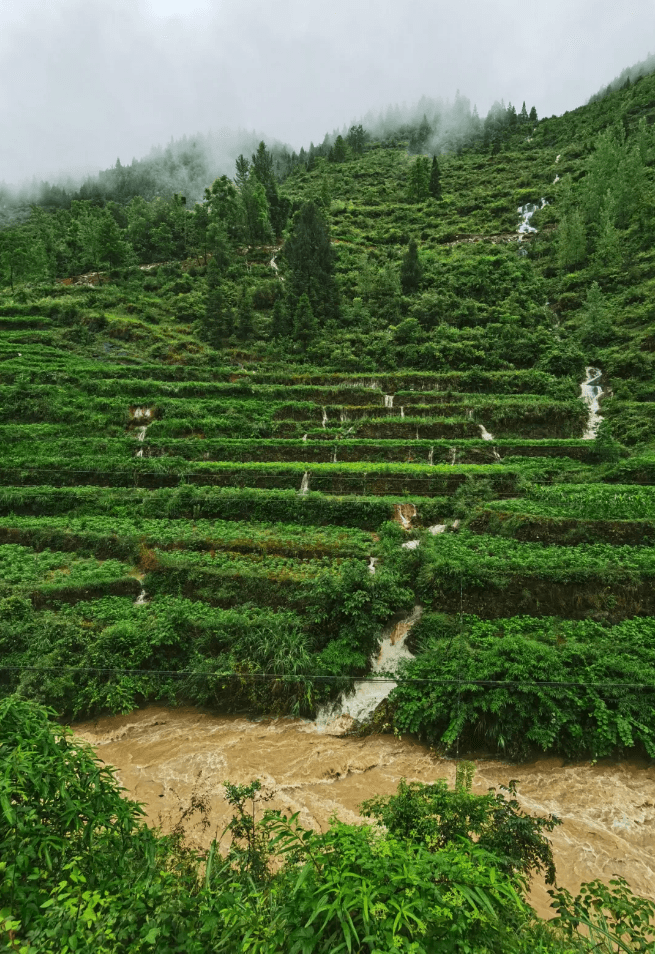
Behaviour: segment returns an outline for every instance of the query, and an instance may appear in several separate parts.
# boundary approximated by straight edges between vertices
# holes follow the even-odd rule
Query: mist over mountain
[[[588,100],[589,104],[595,102],[612,92],[629,85],[655,71],[655,54],[649,53],[647,57],[631,66],[624,69],[617,77],[604,87],[603,87]]]

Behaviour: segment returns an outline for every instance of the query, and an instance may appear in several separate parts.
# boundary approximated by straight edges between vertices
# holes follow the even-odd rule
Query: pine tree
[[[318,326],[312,310],[310,301],[307,294],[303,294],[299,299],[294,318],[294,338],[300,345],[304,353],[317,334],[318,330]]]
[[[526,107],[525,101],[523,101],[522,107],[519,116],[521,123],[525,123],[529,121],[529,116]]]
[[[436,155],[434,155],[432,161],[431,171],[429,185],[429,191],[431,196],[436,199],[440,199],[442,196],[441,181],[441,175],[439,166]]]
[[[558,261],[561,269],[565,270],[580,264],[585,260],[587,253],[587,235],[584,220],[578,209],[574,209],[569,213],[561,218],[558,229]]]
[[[408,295],[418,290],[422,275],[422,270],[418,254],[418,249],[416,241],[412,239],[409,244],[402,261],[400,273],[400,278],[403,294]]]
[[[238,339],[243,342],[251,340],[254,335],[254,327],[252,305],[250,294],[247,288],[243,286],[237,312],[236,328],[235,331]]]
[[[199,323],[199,337],[210,345],[217,348],[221,346],[223,337],[228,337],[225,333],[225,312],[221,281],[221,273],[218,264],[212,258],[207,268],[207,288],[205,310],[205,314]]]
[[[335,260],[335,253],[330,243],[330,236],[328,224],[322,212],[314,202],[305,203],[296,216],[289,237],[285,243],[284,254],[289,267],[288,292],[293,312],[303,294],[308,296],[313,314],[321,324],[328,319],[337,317],[339,312],[338,292],[334,276]]]
[[[248,180],[250,169],[250,161],[244,157],[241,153],[236,160],[236,172],[235,179],[239,187],[243,187]]]
[[[410,170],[408,185],[408,197],[410,201],[417,202],[425,200],[429,193],[430,181],[431,175],[429,158],[422,156],[418,156]]]
[[[534,105],[533,105],[530,111],[529,116],[529,120],[534,123],[538,122],[538,117],[536,109]]]
[[[330,160],[336,163],[343,163],[347,157],[347,146],[346,142],[341,135],[338,135],[332,148],[330,151]]]
[[[278,339],[288,337],[290,333],[289,320],[289,316],[288,311],[283,300],[279,298],[274,303],[271,328],[271,333],[272,337]]]

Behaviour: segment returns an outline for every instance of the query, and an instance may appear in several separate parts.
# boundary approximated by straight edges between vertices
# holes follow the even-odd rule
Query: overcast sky
[[[28,177],[51,177],[61,172],[97,171],[121,159],[125,164],[175,137],[228,126],[254,129],[298,148],[376,108],[416,101],[422,95],[452,99],[458,89],[485,113],[495,99],[535,105],[541,117],[579,106],[602,85],[655,48],[655,3],[651,0],[303,0],[40,0],[0,0],[0,181],[17,183]]]

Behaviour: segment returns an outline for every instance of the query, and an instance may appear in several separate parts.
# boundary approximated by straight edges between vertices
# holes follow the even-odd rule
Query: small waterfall
[[[412,519],[417,516],[417,510],[415,505],[407,503],[403,504],[394,504],[394,519],[406,530],[412,529]]]
[[[388,409],[392,409],[393,407],[394,396],[384,394],[384,407]]]
[[[305,472],[303,476],[299,492],[302,496],[309,492],[310,486],[310,476],[309,472]]]
[[[153,409],[149,407],[142,407],[138,406],[132,410],[131,415],[133,420],[145,420],[149,422],[152,420],[154,413]],[[140,426],[135,429],[136,440],[141,443],[145,440],[147,429],[149,425],[145,424]],[[144,452],[142,447],[136,453],[136,458],[144,458]]]
[[[332,461],[333,465],[337,463],[337,449],[336,444],[333,451]]]
[[[480,430],[482,439],[486,441],[490,441],[494,440],[493,435],[487,431],[483,424],[478,424]]]
[[[558,154],[555,159],[556,164],[558,161],[559,163],[560,157],[561,159],[561,154]]]
[[[456,463],[457,451],[456,447],[452,447],[450,451],[450,462],[453,467]]]
[[[322,425],[323,429],[325,429],[327,422],[328,424],[328,419],[325,407],[322,407]]]
[[[304,442],[307,442],[308,438],[308,434],[306,433],[305,433],[302,438],[303,443]]]
[[[473,409],[467,409],[466,412],[466,417],[468,420],[472,420],[474,415]]]
[[[558,176],[557,174],[554,180],[553,179],[553,184],[555,184],[559,182],[560,180],[559,174]]]
[[[343,407],[340,411],[340,423],[344,423],[348,422],[348,418],[347,413]]]
[[[411,540],[406,542],[401,545],[402,548],[410,550],[413,550],[419,547],[421,541],[414,539],[416,540]]]
[[[518,207],[518,212],[521,217],[521,221],[517,231],[521,240],[523,235],[531,233],[537,233],[538,230],[530,224],[533,216],[538,209],[544,208],[547,203],[544,197],[539,205],[531,203]]]
[[[373,576],[376,572],[376,566],[378,562],[378,558],[371,556],[369,559],[368,569]]]
[[[390,693],[397,684],[393,677],[403,662],[414,658],[405,645],[408,634],[421,617],[423,609],[416,604],[409,616],[385,628],[382,634],[380,650],[370,658],[371,674],[390,673],[388,678],[382,677],[379,681],[361,680],[355,681],[353,694],[341,697],[335,704],[322,708],[317,715],[316,722],[318,728],[333,728],[345,730],[354,722],[360,722],[371,717],[378,706]]]
[[[147,602],[145,589],[141,589],[140,593],[135,601],[134,605],[143,605]]]
[[[580,386],[581,390],[581,398],[587,405],[589,410],[587,424],[583,435],[583,439],[588,440],[592,440],[596,438],[598,427],[603,419],[599,412],[599,400],[603,393],[603,389],[598,382],[603,374],[600,369],[592,367],[585,367],[586,377]]]
[[[431,467],[434,463],[433,459],[434,455],[434,447],[431,447],[429,452],[428,455],[428,462]]]
[[[404,419],[405,415],[404,412],[404,408],[405,407],[401,406],[400,411],[400,415],[401,419]]]

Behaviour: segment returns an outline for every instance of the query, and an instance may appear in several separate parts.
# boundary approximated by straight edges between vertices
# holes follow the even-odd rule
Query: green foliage
[[[465,616],[461,633],[454,639],[439,616],[426,615],[417,627],[422,653],[405,669],[406,676],[435,681],[427,690],[407,683],[399,685],[390,697],[396,706],[395,725],[400,731],[418,732],[428,741],[452,747],[459,738],[461,746],[477,747],[481,745],[516,756],[526,755],[533,749],[557,751],[568,757],[603,757],[614,751],[637,746],[652,754],[655,748],[651,717],[655,677],[652,641],[653,619],[632,619],[610,628],[591,621],[573,622],[552,617],[540,619],[525,617],[487,621]],[[633,685],[645,686],[643,690],[633,691]]]
[[[441,779],[429,785],[401,779],[396,794],[367,800],[362,806],[363,814],[378,819],[393,835],[437,851],[447,847],[460,845],[463,840],[473,843],[495,855],[501,869],[509,875],[528,880],[534,873],[544,871],[548,885],[555,882],[555,868],[550,843],[544,833],[552,831],[559,822],[557,818],[533,818],[522,811],[515,797],[515,782],[508,787],[509,799],[502,793],[492,791],[483,796],[472,794],[471,787],[473,763],[459,763],[455,790],[450,790],[446,781]]]

